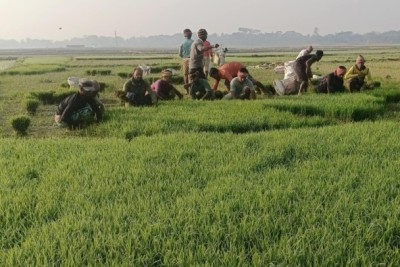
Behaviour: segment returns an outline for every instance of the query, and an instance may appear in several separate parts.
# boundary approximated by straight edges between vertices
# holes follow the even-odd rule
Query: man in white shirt
[[[313,47],[310,45],[305,49],[301,50],[296,58],[297,59],[301,57],[302,56],[308,55],[313,51]]]

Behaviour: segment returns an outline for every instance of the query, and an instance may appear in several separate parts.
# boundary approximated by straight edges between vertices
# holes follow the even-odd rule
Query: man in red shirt
[[[229,92],[230,88],[230,83],[233,78],[237,77],[237,72],[241,69],[246,67],[241,63],[237,62],[228,62],[219,67],[219,69],[215,68],[211,68],[209,73],[210,77],[214,78],[215,82],[212,87],[213,91],[217,90],[220,80],[223,79],[225,80],[224,83]],[[267,95],[272,95],[276,93],[271,91],[273,90],[268,90],[263,84],[255,79],[249,74],[248,79],[257,87],[262,90],[263,93]]]
[[[212,49],[209,49],[203,52],[204,59],[204,71],[206,78],[208,77],[209,73],[210,66],[211,60],[213,56],[213,54]],[[206,48],[211,47],[210,41],[206,40],[204,42],[204,47]]]

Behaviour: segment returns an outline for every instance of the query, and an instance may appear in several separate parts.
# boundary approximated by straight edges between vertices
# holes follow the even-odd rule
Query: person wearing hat
[[[134,106],[149,106],[157,103],[157,98],[156,94],[152,91],[148,82],[143,79],[143,70],[139,67],[135,67],[132,73],[132,77],[124,83],[122,91],[123,95],[119,97],[127,104]]]
[[[296,75],[296,79],[299,84],[300,84],[299,88],[298,95],[300,95],[308,89],[309,81],[312,77],[312,73],[311,68],[312,64],[319,61],[323,56],[323,51],[321,50],[317,50],[315,54],[311,54],[303,56],[295,60],[295,61],[293,65],[293,69]]]
[[[328,93],[343,92],[345,91],[344,82],[343,78],[346,73],[346,67],[342,66],[340,66],[335,69],[335,71],[323,77],[319,82],[318,86],[316,87],[316,91],[319,93]]]
[[[99,89],[99,85],[97,81],[84,78],[79,80],[79,90],[78,92],[67,97],[58,105],[57,110],[55,116],[55,121],[60,127],[67,126],[71,129],[84,127],[94,121],[100,122],[102,119],[104,111],[104,106],[96,97],[98,93]]]
[[[159,100],[173,100],[177,95],[182,100],[183,96],[171,83],[172,72],[170,70],[166,69],[161,72],[161,79],[159,79],[153,83],[151,84],[151,88],[156,94]]]
[[[367,82],[372,82],[372,77],[369,68],[365,66],[365,60],[363,56],[359,54],[356,60],[356,64],[351,67],[350,68],[344,77],[344,79],[348,82],[349,86],[349,90],[350,92],[359,91],[363,89],[372,89],[373,85],[372,84],[368,85],[367,86]]]
[[[188,74],[189,76],[189,64],[191,47],[193,40],[191,39],[192,35],[192,33],[190,29],[185,29],[183,32],[184,37],[184,41],[180,44],[179,51],[179,56],[182,60],[182,69],[184,76],[184,83],[187,84],[189,83]]]
[[[213,46],[209,45],[211,46],[206,47],[203,42],[207,40],[208,35],[207,31],[204,29],[199,29],[197,33],[198,37],[198,38],[191,46],[189,68],[190,73],[198,72],[199,78],[205,79],[206,77],[204,71],[204,52],[209,50],[213,48],[217,48],[219,47],[218,43]]]

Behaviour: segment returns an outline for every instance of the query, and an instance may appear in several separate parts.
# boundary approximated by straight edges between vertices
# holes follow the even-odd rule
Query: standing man
[[[209,73],[211,61],[213,57],[213,53],[212,48],[210,49],[208,48],[212,46],[211,45],[209,41],[207,40],[204,41],[204,47],[209,50],[207,50],[203,53],[204,59],[204,70],[206,78],[207,78]]]
[[[189,83],[189,77],[188,79],[189,72],[189,68],[190,52],[193,41],[191,38],[192,37],[192,33],[190,29],[185,29],[183,32],[185,39],[181,44],[179,48],[179,55],[182,60],[182,69],[184,76],[184,83],[187,84]]]
[[[198,37],[199,38],[195,41],[194,41],[191,47],[190,55],[189,68],[189,72],[192,73],[198,72],[199,78],[205,79],[206,77],[204,71],[204,57],[203,53],[213,48],[217,48],[219,47],[218,43],[213,46],[209,46],[207,49],[204,45],[204,41],[206,41],[208,36],[207,30],[203,29],[199,29],[197,33]]]

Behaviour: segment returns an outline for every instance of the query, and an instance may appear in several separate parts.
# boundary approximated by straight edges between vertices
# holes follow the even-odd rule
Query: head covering
[[[207,31],[204,29],[199,29],[197,33],[198,37],[201,38],[199,37],[204,37],[208,35]]]
[[[90,80],[86,78],[81,78],[79,81],[79,87],[85,91],[87,92],[91,92],[98,91],[97,81]]]
[[[323,55],[323,51],[321,50],[317,50],[316,52],[316,56],[319,58],[321,58]]]
[[[172,71],[168,70],[169,69],[164,69],[163,71],[162,69],[161,76],[164,77],[171,77],[172,75]]]
[[[362,55],[358,55],[356,61],[356,63],[364,63],[365,61],[364,57]]]

